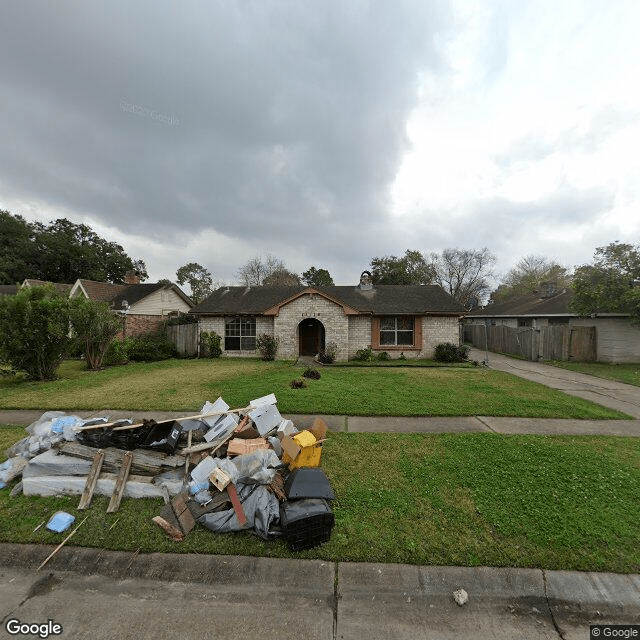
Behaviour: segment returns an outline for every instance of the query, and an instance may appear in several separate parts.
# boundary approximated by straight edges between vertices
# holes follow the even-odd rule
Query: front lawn
[[[553,361],[551,364],[558,367],[598,377],[617,381],[636,386],[640,386],[640,363],[626,363],[614,364],[590,362],[581,362]]]
[[[78,496],[61,498],[9,497],[10,487],[0,490],[0,542],[58,544],[64,536],[36,527],[60,509],[87,520],[74,537],[73,545],[132,551],[192,553],[307,558],[340,561],[408,563],[419,565],[506,566],[640,573],[640,439],[605,437],[506,436],[488,433],[462,434],[379,434],[330,432],[323,448],[322,465],[331,480],[337,499],[333,506],[336,522],[329,544],[307,551],[292,554],[281,541],[266,542],[248,534],[217,535],[198,525],[182,543],[174,543],[150,520],[161,512],[162,501],[124,499],[118,513],[106,514],[107,498],[95,497],[89,511],[77,512]],[[24,429],[0,427],[0,441],[4,446],[24,435]]]
[[[52,382],[28,382],[19,377],[0,379],[0,407],[7,409],[92,410],[109,409],[132,410],[170,410],[197,412],[204,402],[221,396],[233,407],[245,407],[251,399],[272,393],[276,394],[280,413],[323,414],[373,416],[471,416],[476,415],[592,419],[629,418],[624,414],[508,374],[479,367],[464,368],[320,367],[321,380],[305,379],[306,389],[291,389],[290,381],[300,379],[305,366],[285,361],[266,362],[256,359],[229,359],[215,360],[172,360],[150,363],[137,363],[96,372],[85,371],[81,361],[66,361],[60,369],[60,379]]]

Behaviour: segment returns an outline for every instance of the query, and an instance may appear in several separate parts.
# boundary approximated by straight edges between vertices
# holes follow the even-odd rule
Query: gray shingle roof
[[[333,299],[354,309],[363,314],[391,315],[435,313],[440,314],[463,314],[465,309],[440,287],[436,285],[376,285],[371,291],[363,290],[353,286],[339,286],[319,287],[314,289]],[[206,315],[260,315],[267,310],[292,298],[311,288],[302,286],[277,287],[265,286],[254,287],[234,286],[220,288],[205,300],[191,310],[191,313]]]
[[[541,298],[539,294],[533,293],[513,298],[501,303],[489,305],[481,309],[476,309],[466,315],[470,317],[506,317],[529,316],[561,315],[574,316],[579,315],[568,310],[568,305],[574,295],[572,290],[567,289],[549,298]]]

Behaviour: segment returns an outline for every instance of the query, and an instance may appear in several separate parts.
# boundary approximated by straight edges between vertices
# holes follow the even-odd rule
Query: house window
[[[256,321],[254,317],[237,317],[235,318],[227,318],[225,321],[225,350],[231,351],[246,350],[256,350]]]
[[[397,317],[384,317],[380,318],[380,346],[414,346],[414,317]]]
[[[520,318],[518,320],[518,327],[532,327],[533,325],[532,319]]]
[[[567,317],[550,317],[548,320],[548,324],[551,325],[568,325],[569,323],[569,318]]]

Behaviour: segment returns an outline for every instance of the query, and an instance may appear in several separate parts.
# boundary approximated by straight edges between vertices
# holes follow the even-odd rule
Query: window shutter
[[[380,346],[380,319],[374,316],[371,323],[371,345],[372,349],[378,349]]]
[[[414,317],[414,347],[418,349],[422,349],[422,325],[423,317]]]

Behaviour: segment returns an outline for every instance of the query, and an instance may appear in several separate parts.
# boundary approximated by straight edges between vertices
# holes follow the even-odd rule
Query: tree
[[[640,323],[640,246],[616,242],[595,249],[594,264],[580,266],[575,270],[573,282],[574,297],[569,305],[572,310],[582,315],[588,315],[599,312],[609,312],[630,313],[635,323]]]
[[[323,268],[318,269],[314,266],[311,266],[308,270],[302,273],[302,281],[306,286],[314,287],[333,286],[334,282],[329,272]]]
[[[27,276],[34,273],[34,263],[35,253],[33,249],[34,235],[33,228],[19,215],[14,216],[7,211],[0,210],[0,245],[3,249],[0,253],[0,284],[14,284],[22,282]]]
[[[59,292],[51,285],[38,287],[25,287],[13,296],[6,296],[0,299],[0,357],[18,371],[25,371],[29,378],[36,380],[50,380],[55,378],[57,369],[73,344],[73,338],[69,336],[70,311],[71,301],[66,295]]]
[[[193,262],[185,265],[179,268],[176,273],[177,282],[181,285],[188,283],[190,287],[192,300],[197,304],[203,300],[211,294],[213,290],[213,281],[212,274],[205,268],[197,263]]]
[[[490,290],[489,279],[493,276],[492,269],[497,257],[486,248],[477,250],[444,249],[441,255],[433,254],[433,262],[436,272],[435,281],[449,293],[459,302],[466,307],[473,306],[474,301],[476,305]]]
[[[559,289],[567,286],[570,282],[570,277],[566,268],[554,261],[541,256],[529,255],[520,259],[516,264],[507,274],[498,288],[492,292],[490,302],[500,302],[514,296],[523,295],[537,291],[541,282],[547,281],[555,282]]]
[[[283,261],[271,255],[267,255],[264,260],[258,256],[251,259],[240,268],[237,273],[238,277],[245,286],[262,286],[267,278],[271,275],[277,272],[283,272],[291,273],[287,268]]]
[[[376,257],[371,260],[371,268],[373,284],[412,285],[431,284],[435,276],[435,268],[418,250],[406,250],[404,256],[399,257],[395,256]]]
[[[77,340],[82,344],[88,369],[97,370],[101,368],[103,359],[111,343],[122,328],[122,320],[110,310],[107,303],[94,301],[81,297],[77,297],[71,301],[70,314],[70,323]]]
[[[72,283],[79,278],[117,283],[123,282],[125,275],[128,271],[136,271],[142,280],[148,277],[144,261],[131,259],[117,243],[107,241],[100,237],[86,225],[73,223],[66,219],[59,219],[47,224],[26,222],[21,216],[15,216],[3,210],[0,214],[0,240],[5,251],[0,259],[0,278],[3,283],[14,284],[28,278],[55,282]]]
[[[263,286],[297,286],[301,284],[300,276],[285,268],[279,269],[272,272],[263,279]]]

